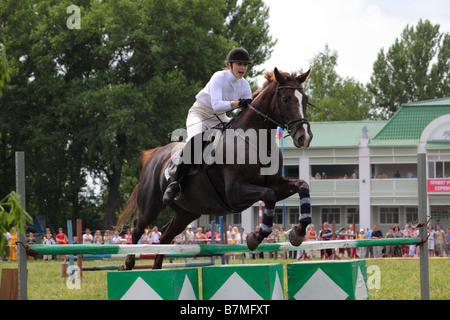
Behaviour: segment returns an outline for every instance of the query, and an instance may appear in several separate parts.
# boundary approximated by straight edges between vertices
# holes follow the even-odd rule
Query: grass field
[[[116,271],[83,271],[83,281],[81,289],[69,289],[64,278],[61,278],[61,262],[55,261],[45,262],[38,260],[28,264],[28,299],[33,300],[107,300],[107,284],[106,277],[107,273]],[[415,259],[366,259],[368,267],[372,265],[379,267],[381,278],[379,289],[369,289],[370,300],[420,300],[420,288],[419,259]],[[429,265],[430,296],[432,300],[450,300],[450,258],[430,258]],[[246,263],[281,263],[285,265],[297,261],[290,259],[264,259],[262,260],[246,260]],[[122,261],[85,261],[82,266],[117,265]],[[17,262],[0,262],[0,269],[7,268],[17,268]],[[153,261],[136,261],[140,264],[151,264]],[[240,258],[229,263],[243,263]],[[285,282],[287,281],[286,268],[284,268],[285,276]],[[221,260],[216,259],[216,265]],[[185,260],[174,261],[181,262]]]

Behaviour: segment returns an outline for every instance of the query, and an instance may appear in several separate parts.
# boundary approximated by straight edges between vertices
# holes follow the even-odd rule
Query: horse
[[[228,146],[227,154],[231,151],[240,153],[236,156],[245,158],[244,163],[220,163],[192,165],[181,183],[182,193],[169,205],[174,212],[172,219],[161,229],[160,244],[170,244],[174,237],[183,232],[189,223],[197,219],[202,215],[224,215],[243,211],[258,201],[264,201],[262,222],[258,231],[252,231],[247,238],[248,248],[254,252],[262,240],[272,232],[273,216],[276,203],[296,193],[300,195],[300,213],[299,223],[289,234],[289,242],[298,247],[302,242],[311,219],[308,184],[302,179],[288,179],[282,176],[282,155],[279,148],[275,148],[277,127],[286,129],[297,148],[308,148],[313,136],[306,116],[308,98],[303,89],[302,85],[310,75],[311,69],[299,75],[282,72],[275,68],[273,72],[266,72],[263,87],[252,94],[253,101],[246,107],[242,107],[240,111],[229,123],[225,124],[227,133],[214,140],[215,148],[212,153],[220,146]],[[134,226],[132,233],[132,243],[136,245],[144,231],[156,218],[165,205],[162,200],[164,191],[169,183],[164,173],[169,164],[173,151],[184,147],[183,142],[172,142],[167,145],[144,151],[141,157],[142,168],[139,180],[128,200],[126,205],[117,222],[115,228],[120,229],[131,220]],[[120,270],[131,270],[135,263],[135,255],[127,255],[125,263]],[[252,143],[250,137],[236,138],[236,132],[245,132],[254,131],[258,138]],[[164,256],[157,254],[153,269],[161,269]],[[263,155],[271,157],[271,163],[263,162]],[[249,157],[259,153],[259,158],[252,162]],[[223,160],[226,154],[215,155]],[[232,132],[235,136],[231,138],[228,132]],[[262,174],[265,168],[269,173]],[[262,141],[266,141],[268,145],[264,146]],[[272,162],[276,164],[273,169]]]

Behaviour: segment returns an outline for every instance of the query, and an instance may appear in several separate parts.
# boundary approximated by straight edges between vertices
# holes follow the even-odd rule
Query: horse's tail
[[[137,184],[129,198],[125,207],[118,219],[115,228],[120,234],[123,230],[124,225],[127,224],[131,223],[135,215],[138,216],[139,212],[137,204],[137,193],[139,184]]]
[[[139,184],[137,184],[129,198],[125,207],[118,219],[115,228],[119,233],[122,232],[124,225],[131,224],[134,219],[139,213],[137,202],[137,196],[138,188]],[[153,156],[155,152],[161,148],[157,148],[143,151],[141,155],[141,164],[144,168],[145,163]]]

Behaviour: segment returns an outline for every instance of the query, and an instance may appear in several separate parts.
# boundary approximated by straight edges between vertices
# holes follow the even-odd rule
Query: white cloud
[[[287,72],[309,69],[311,59],[328,44],[331,50],[336,50],[339,56],[337,70],[340,75],[346,77],[352,77],[364,83],[369,82],[374,62],[381,48],[389,48],[407,25],[415,26],[420,19],[429,19],[432,23],[441,25],[441,32],[450,32],[450,3],[446,0],[430,0],[426,1],[412,0],[408,1],[392,0],[317,0],[313,1],[299,0],[264,0],[270,8],[270,34],[278,40],[271,57],[261,68],[266,71],[271,71],[275,67]]]

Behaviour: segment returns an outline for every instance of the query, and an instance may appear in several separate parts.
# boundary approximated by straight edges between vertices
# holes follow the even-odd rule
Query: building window
[[[340,224],[340,208],[322,208],[321,211],[322,222],[320,223],[328,222],[330,225],[333,221],[337,224]]]
[[[278,224],[283,224],[283,209],[281,208],[276,208],[275,211],[274,216],[273,223]]]
[[[428,178],[449,178],[450,176],[450,162],[440,161],[431,161],[429,162],[428,163]]]
[[[298,179],[299,177],[299,166],[286,165],[285,167],[284,165],[284,175],[285,177]]]
[[[417,222],[418,220],[418,208],[410,207],[411,208],[406,208],[406,223],[411,224],[413,224]]]
[[[312,178],[317,180],[322,179],[359,179],[359,170],[358,165],[338,165],[334,164],[332,165],[312,165],[311,170]]]
[[[359,208],[347,208],[347,224],[351,225],[352,224],[359,224]]]
[[[241,220],[242,214],[240,213],[236,213],[234,214],[233,215],[233,224],[235,225],[239,225],[241,224]]]
[[[289,226],[287,226],[287,229],[290,229],[290,227],[293,223],[294,225],[298,224],[299,220],[299,209],[297,208],[290,208],[289,211]]]
[[[391,208],[387,207],[389,208],[380,208],[379,214],[380,212],[379,223],[382,224],[399,224],[399,209],[397,208]]]

